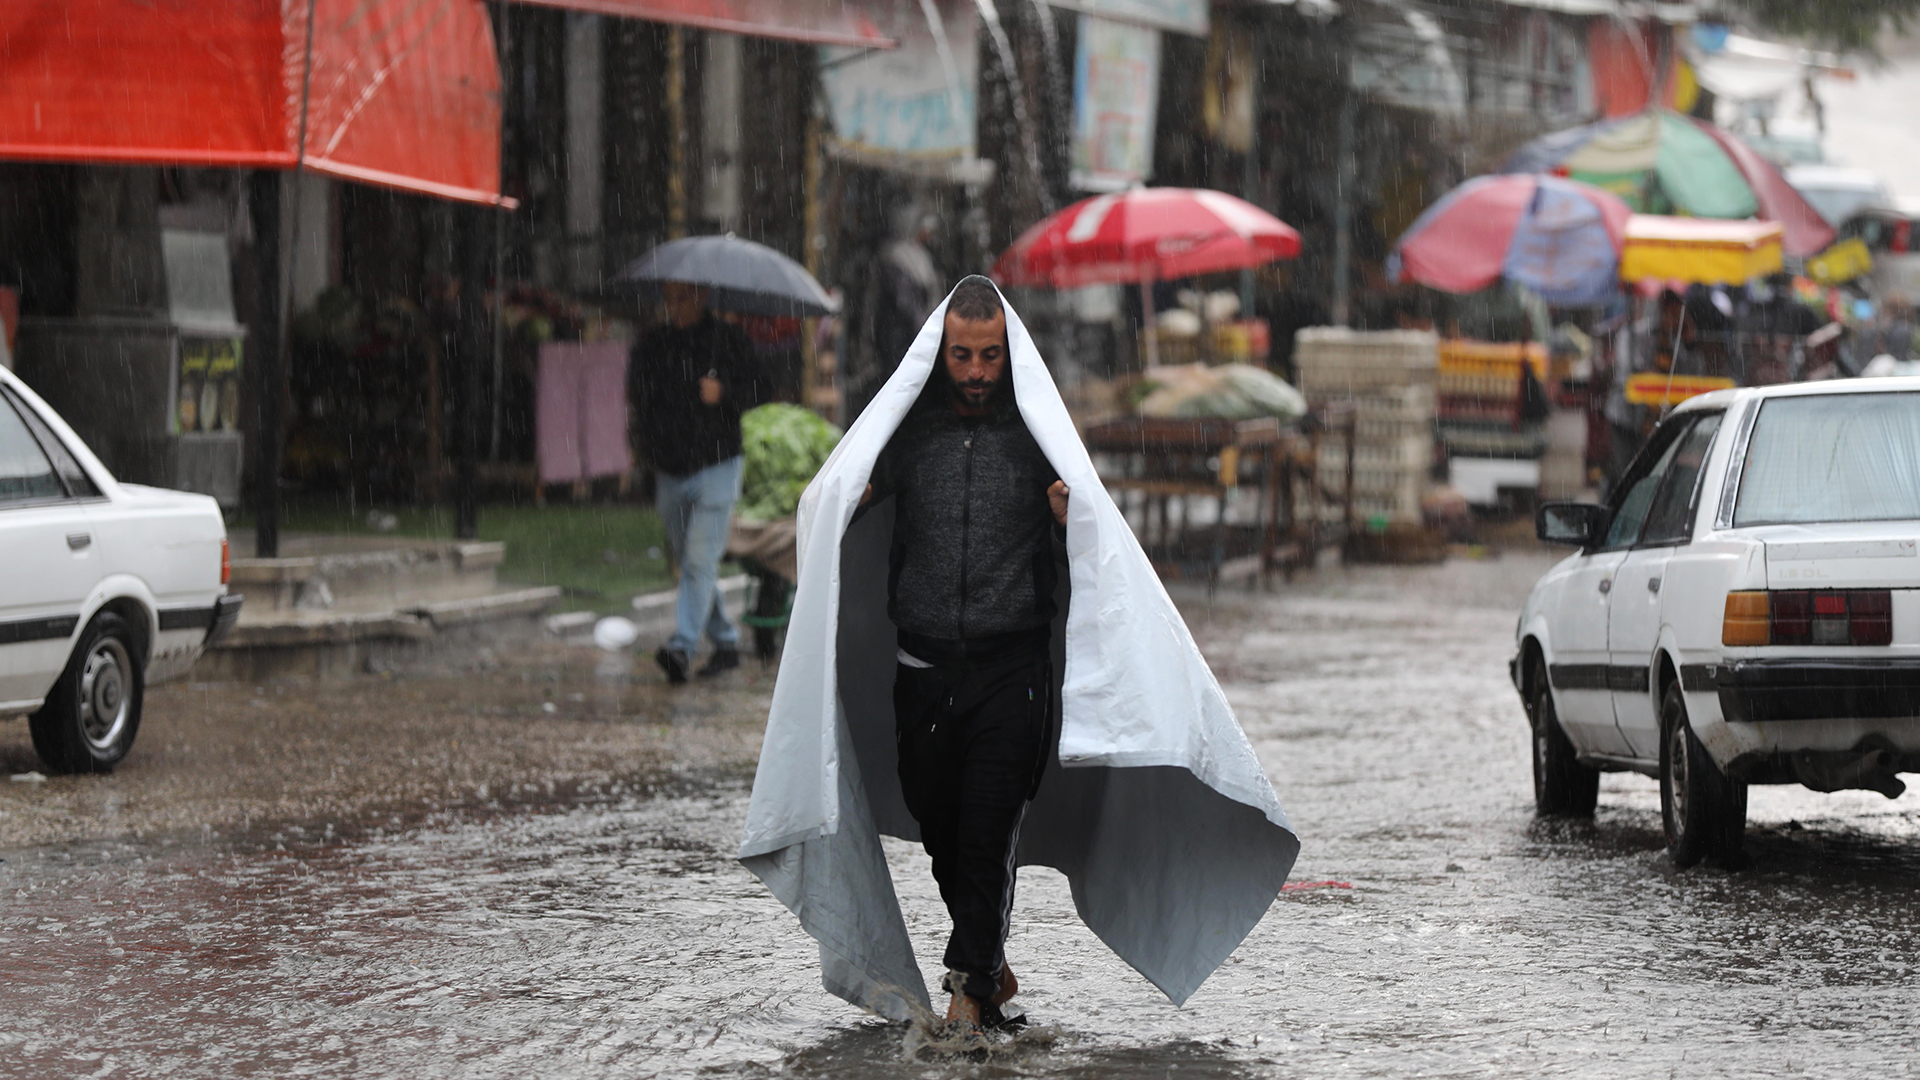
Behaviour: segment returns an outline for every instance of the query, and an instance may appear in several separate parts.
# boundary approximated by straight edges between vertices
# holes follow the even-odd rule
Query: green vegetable
[[[743,520],[766,522],[794,515],[802,493],[839,441],[842,431],[806,408],[789,404],[769,404],[752,409],[741,415],[744,462],[742,495],[735,514]]]

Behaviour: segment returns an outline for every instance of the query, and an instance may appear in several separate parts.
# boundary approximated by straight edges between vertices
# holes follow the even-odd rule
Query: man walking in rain
[[[1023,422],[1012,393],[1006,314],[993,284],[978,276],[965,279],[952,294],[931,379],[875,464],[860,514],[891,497],[896,505],[887,600],[899,643],[894,689],[899,778],[954,926],[945,953],[948,1020],[972,1029],[1001,1021],[1000,1007],[1018,990],[1003,957],[1014,890],[1014,853],[1023,817],[1051,750],[1051,633],[1069,493]]]
[[[643,457],[656,469],[657,507],[679,575],[675,633],[655,655],[670,684],[685,684],[703,632],[713,643],[713,653],[698,673],[705,678],[720,674],[739,666],[738,631],[726,615],[716,573],[729,536],[732,509],[740,494],[742,473],[741,412],[755,404],[760,390],[750,340],[741,328],[715,318],[707,307],[706,289],[684,283],[666,282],[662,285],[667,321],[636,343],[630,358],[628,380]]]

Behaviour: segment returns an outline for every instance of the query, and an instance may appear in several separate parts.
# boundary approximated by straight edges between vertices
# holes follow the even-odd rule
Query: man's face
[[[662,296],[667,317],[672,324],[682,327],[690,326],[699,321],[704,314],[707,298],[706,290],[699,286],[686,283],[669,281],[662,283]]]
[[[1005,314],[1001,311],[988,321],[965,320],[949,312],[944,321],[945,341],[942,360],[954,386],[961,411],[971,414],[985,411],[997,386],[1006,376],[1008,351]]]

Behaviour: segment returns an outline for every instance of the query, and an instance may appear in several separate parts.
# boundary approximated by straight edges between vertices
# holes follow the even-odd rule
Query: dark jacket
[[[904,633],[948,641],[974,640],[1049,626],[1055,613],[1055,525],[1046,492],[1058,477],[1009,400],[987,418],[963,418],[943,402],[908,415],[880,456],[873,471],[871,506],[890,495],[897,501],[889,571],[889,616]]]
[[[676,476],[688,475],[741,454],[740,413],[762,401],[765,391],[749,338],[739,327],[708,314],[691,327],[661,326],[648,333],[631,350],[628,372],[628,397],[634,411],[638,444],[645,461],[660,472]],[[700,402],[699,380],[711,370],[724,386],[720,403],[710,406]]]

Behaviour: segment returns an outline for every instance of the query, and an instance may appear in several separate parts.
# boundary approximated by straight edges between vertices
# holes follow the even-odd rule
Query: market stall
[[[1339,543],[1351,518],[1350,479],[1332,491],[1322,484],[1318,465],[1323,438],[1351,441],[1351,412],[1330,436],[1321,424],[1283,425],[1278,419],[1160,418],[1128,416],[1093,425],[1082,434],[1087,448],[1102,465],[1102,479],[1134,527],[1143,547],[1163,578],[1199,578],[1215,585],[1221,578],[1253,573],[1263,586],[1276,571],[1289,578],[1296,569],[1311,565],[1320,550]],[[1231,521],[1227,508],[1251,493],[1251,513],[1238,522]],[[1197,520],[1189,512],[1195,497],[1218,509],[1208,518]],[[1332,507],[1338,516],[1330,522],[1321,507]]]
[[[1142,307],[1140,388],[1149,392],[1128,415],[1093,426],[1084,433],[1088,448],[1103,464],[1101,473],[1162,575],[1202,577],[1213,583],[1243,564],[1264,579],[1275,569],[1288,572],[1318,550],[1320,513],[1308,513],[1297,526],[1293,483],[1302,478],[1317,501],[1316,440],[1296,424],[1307,410],[1299,395],[1262,368],[1246,364],[1162,366],[1151,291],[1155,282],[1254,267],[1298,255],[1301,237],[1290,226],[1251,204],[1217,190],[1144,188],[1082,200],[1028,228],[996,261],[992,275],[1003,285],[1055,288],[1122,283],[1139,285]],[[1252,355],[1253,345],[1221,350],[1211,346],[1194,355]],[[1243,493],[1250,485],[1253,492],[1250,511]]]

